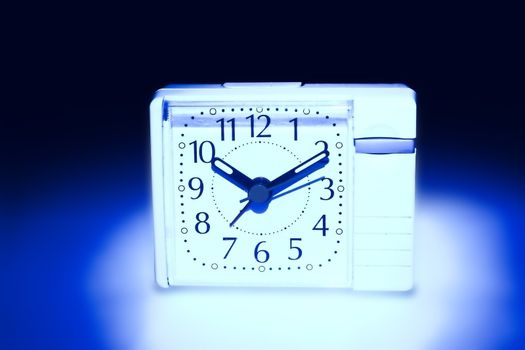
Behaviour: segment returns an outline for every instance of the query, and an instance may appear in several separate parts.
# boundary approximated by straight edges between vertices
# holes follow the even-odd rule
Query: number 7
[[[237,239],[237,237],[223,237],[223,241],[234,241],[231,244],[231,245],[227,251],[223,259],[226,259],[234,245]]]

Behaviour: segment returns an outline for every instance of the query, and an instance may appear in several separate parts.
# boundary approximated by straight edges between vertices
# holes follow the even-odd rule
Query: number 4
[[[326,237],[326,231],[327,231],[330,229],[326,227],[326,215],[322,215],[321,217],[315,225],[312,230],[315,230],[322,231],[324,237],[325,235]],[[321,227],[318,226],[321,224]]]

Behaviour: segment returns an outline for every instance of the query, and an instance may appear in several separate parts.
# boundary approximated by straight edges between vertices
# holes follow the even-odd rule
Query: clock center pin
[[[263,203],[269,200],[271,196],[271,191],[265,186],[271,182],[263,177],[259,177],[254,179],[254,185],[249,189],[248,196],[249,200],[255,203]]]
[[[271,192],[267,186],[270,182],[269,180],[263,177],[258,177],[254,179],[254,185],[251,186],[248,192],[248,198],[252,204],[252,210],[259,213],[263,212],[267,209],[271,196]]]

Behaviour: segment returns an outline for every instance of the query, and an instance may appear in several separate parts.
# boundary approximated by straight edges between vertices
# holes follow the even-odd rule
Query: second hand
[[[325,176],[323,176],[316,179],[299,186],[292,189],[279,194],[271,198],[271,200],[273,200],[290,193],[305,187],[310,185],[314,183],[325,179]],[[242,203],[248,200],[248,197],[247,197],[240,200],[240,203]]]
[[[229,226],[232,227],[239,218],[248,210],[250,205],[251,205],[251,201],[249,201],[240,211],[237,215],[232,221]]]

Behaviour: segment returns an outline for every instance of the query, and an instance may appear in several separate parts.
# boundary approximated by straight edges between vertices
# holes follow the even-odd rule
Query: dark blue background
[[[521,220],[523,209],[523,85],[524,79],[521,26],[515,10],[501,6],[403,8],[373,4],[368,9],[352,5],[328,9],[306,4],[293,8],[267,4],[228,11],[221,6],[134,7],[130,2],[122,6],[83,7],[72,3],[68,6],[44,5],[15,9],[6,27],[4,89],[9,91],[3,104],[1,122],[2,141],[0,241],[2,249],[2,305],[1,348],[108,348],[102,329],[86,297],[84,276],[112,232],[131,215],[150,206],[148,104],[155,90],[170,83],[219,83],[227,81],[274,81],[388,83],[401,81],[418,93],[418,190],[429,193],[452,192],[486,204],[504,220],[505,263],[512,276],[514,292],[511,302],[514,327],[523,328],[524,225]],[[522,334],[501,340],[499,348],[517,348],[524,345]]]

